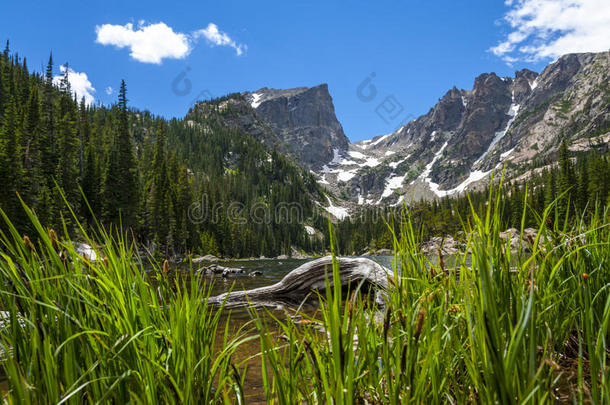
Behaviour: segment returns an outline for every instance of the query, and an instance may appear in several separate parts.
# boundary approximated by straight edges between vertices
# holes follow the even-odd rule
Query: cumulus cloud
[[[96,42],[105,45],[111,45],[121,48],[129,48],[131,57],[140,62],[158,64],[162,63],[163,59],[184,59],[191,51],[193,46],[199,38],[204,37],[210,46],[228,46],[234,49],[238,55],[242,55],[247,46],[239,44],[232,39],[224,32],[220,31],[216,24],[210,23],[206,28],[198,30],[190,34],[176,32],[170,27],[162,22],[146,25],[145,21],[140,21],[135,29],[132,23],[122,25],[104,24],[96,27]]]
[[[502,20],[511,28],[505,39],[489,50],[509,63],[521,60],[534,62],[546,59],[555,59],[567,53],[588,52],[602,52],[610,49],[610,1],[606,0],[506,0],[505,4],[510,8]]]
[[[114,89],[110,86],[108,86],[107,88],[106,86],[105,93],[108,95],[112,95],[114,93]]]
[[[97,37],[95,41],[103,45],[113,45],[119,48],[129,48],[131,56],[138,61],[146,63],[160,64],[164,58],[181,59],[187,56],[190,51],[190,45],[187,35],[177,32],[162,22],[154,24],[143,25],[142,21],[136,30],[131,22],[123,26],[119,25],[105,24],[96,27]]]
[[[53,82],[55,85],[59,85],[67,68],[68,70],[68,80],[72,92],[76,94],[79,100],[84,97],[86,105],[90,105],[95,101],[93,94],[96,91],[89,80],[87,74],[82,72],[77,72],[72,69],[65,66],[60,66],[61,75],[58,75],[53,78]]]
[[[226,33],[219,30],[217,25],[211,22],[206,28],[196,31],[193,34],[194,39],[199,39],[197,38],[204,37],[208,43],[214,46],[228,46],[234,49],[238,56],[243,54],[243,51],[248,48],[242,44],[238,44],[227,35]]]

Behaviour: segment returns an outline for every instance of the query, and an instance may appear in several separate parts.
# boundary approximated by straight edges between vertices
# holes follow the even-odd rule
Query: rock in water
[[[313,291],[325,289],[325,282],[327,275],[331,286],[333,285],[332,268],[332,258],[328,256],[304,264],[287,274],[282,280],[275,284],[246,291],[235,291],[209,298],[211,303],[221,304],[225,301],[227,306],[242,305],[250,303],[256,305],[275,305],[279,303],[298,304],[305,300]],[[374,287],[377,291],[376,300],[379,304],[383,304],[383,294],[387,290],[389,280],[393,277],[383,266],[367,258],[338,258],[340,279],[342,285],[364,283],[369,287]]]
[[[218,257],[217,257],[213,255],[209,254],[202,257],[197,257],[192,259],[192,263],[211,262],[216,262],[219,260]]]

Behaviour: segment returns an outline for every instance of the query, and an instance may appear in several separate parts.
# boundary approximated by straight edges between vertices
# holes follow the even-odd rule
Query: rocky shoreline
[[[268,260],[312,259],[319,258],[319,255],[311,255],[298,252],[300,253],[291,256],[285,255],[281,255],[274,258],[269,258],[262,256],[258,258],[232,259],[234,258],[219,258],[213,255],[207,255],[190,259],[193,264],[212,263],[214,264],[205,266],[199,269],[207,269],[201,274],[230,274],[241,273],[238,271],[234,271],[235,268],[221,266],[216,263],[222,261],[235,261]],[[454,237],[450,235],[433,237],[420,245],[422,254],[431,255],[440,253],[444,255],[454,255],[466,252],[466,238],[463,232]],[[516,253],[520,250],[528,252],[533,241],[537,236],[537,230],[533,228],[527,228],[523,230],[523,237],[518,229],[510,228],[498,234],[500,239],[506,243],[509,243],[511,252]],[[364,253],[356,256],[390,256],[395,253],[390,249],[369,250]],[[221,269],[231,269],[226,272]]]

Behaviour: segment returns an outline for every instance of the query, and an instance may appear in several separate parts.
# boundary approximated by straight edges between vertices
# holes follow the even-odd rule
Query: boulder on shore
[[[505,242],[510,240],[510,246],[511,252],[515,253],[520,249],[527,252],[531,251],[531,245],[530,240],[532,241],[536,238],[537,234],[537,230],[532,228],[525,228],[523,231],[523,237],[521,240],[520,230],[514,228],[510,228],[505,231],[499,233],[499,238]],[[546,238],[542,237],[540,239],[540,243],[544,243]]]
[[[79,243],[75,244],[75,249],[78,254],[83,257],[92,262],[98,261],[97,260],[97,256],[95,250],[89,245],[85,243]]]
[[[197,271],[197,275],[222,275],[224,278],[232,274],[237,274],[246,272],[241,268],[227,267],[216,264],[211,265],[202,267]]]
[[[211,262],[216,262],[220,259],[219,258],[213,255],[209,254],[201,257],[197,257],[192,259],[192,263]]]
[[[456,242],[454,238],[450,236],[443,237],[433,237],[429,240],[421,245],[422,254],[423,253],[427,255],[434,254],[438,254],[440,248],[442,255],[452,255],[456,254],[460,252],[460,244]]]

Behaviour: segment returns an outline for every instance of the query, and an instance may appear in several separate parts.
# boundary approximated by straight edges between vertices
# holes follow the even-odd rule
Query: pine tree
[[[9,93],[8,92],[8,81],[7,83],[8,78],[5,77],[5,69],[9,63],[3,55],[0,59],[0,123],[3,117],[5,105],[5,100],[8,100]]]
[[[68,75],[69,75],[67,64],[66,63],[60,86],[61,93],[59,107],[57,112],[60,116],[57,127],[57,149],[58,155],[57,164],[55,172],[57,176],[57,184],[62,189],[67,201],[71,207],[77,207],[80,201],[78,187],[79,170],[78,169],[78,158],[79,140],[77,136],[77,117],[76,104],[72,98]]]
[[[558,202],[558,209],[562,217],[568,212],[569,204],[574,202],[575,194],[575,179],[574,170],[570,158],[567,139],[565,137],[561,143],[559,153],[559,158],[560,174],[558,180],[558,194],[563,196]]]
[[[23,197],[28,206],[33,207],[37,197],[41,180],[40,165],[40,146],[41,128],[40,105],[38,86],[32,86],[26,108],[22,136],[23,158],[24,174],[22,184],[24,191]]]
[[[609,171],[606,163],[604,157],[598,155],[594,157],[593,161],[591,163],[589,173],[589,183],[588,187],[589,191],[589,195],[592,200],[592,202],[604,204],[607,198],[609,185],[608,184],[608,175]]]
[[[43,88],[42,107],[42,123],[44,135],[41,138],[40,146],[41,160],[41,167],[43,176],[46,181],[48,188],[52,189],[54,185],[53,182],[55,168],[57,167],[55,137],[55,90],[53,84],[53,60],[52,53],[49,57],[49,61],[47,66]]]
[[[85,157],[85,151],[86,147],[89,143],[90,135],[90,129],[87,108],[84,97],[82,97],[79,107],[78,131],[79,143],[79,177],[82,179],[84,175]]]
[[[153,228],[152,232],[155,238],[155,242],[164,248],[167,244],[169,233],[169,183],[166,158],[165,153],[165,135],[166,129],[163,122],[159,121],[156,131],[156,136],[153,163],[153,177],[151,197],[151,220]]]
[[[4,122],[0,130],[0,184],[2,184],[3,189],[0,195],[0,206],[11,219],[15,225],[22,229],[25,224],[25,213],[21,206],[18,195],[20,191],[20,181],[23,175],[22,160],[22,150],[18,122],[18,114],[15,99],[12,95],[6,105],[4,116]]]
[[[100,195],[100,187],[101,181],[98,169],[94,147],[89,141],[85,147],[85,162],[81,186],[82,190],[83,198],[81,202],[81,214],[86,221],[87,225],[91,226],[93,222],[93,217],[100,214],[100,205],[99,201]]]
[[[579,168],[579,172],[577,188],[577,206],[579,213],[583,213],[586,209],[589,203],[589,193],[588,164],[588,160],[586,155],[584,155],[580,163]]]
[[[121,223],[124,230],[137,226],[138,188],[137,170],[129,128],[125,81],[122,81],[119,92],[118,115],[118,126],[107,161],[104,179],[104,201],[105,205],[104,214],[107,220],[116,225]]]

